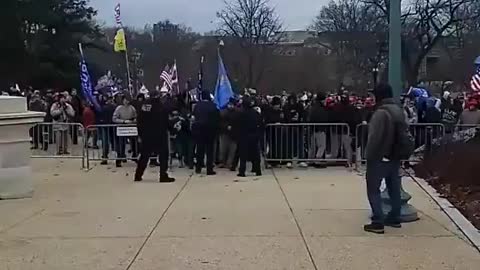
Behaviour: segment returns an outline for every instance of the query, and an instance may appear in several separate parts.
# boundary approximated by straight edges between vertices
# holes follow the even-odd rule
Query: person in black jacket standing
[[[399,141],[399,136],[403,130],[407,130],[407,125],[402,108],[394,101],[392,87],[387,84],[381,84],[374,89],[374,93],[378,107],[373,115],[369,125],[369,129],[368,140],[366,150],[367,166],[366,175],[367,195],[372,211],[371,223],[364,226],[364,231],[375,233],[384,234],[384,225],[397,228],[401,227],[400,219],[401,205],[401,178],[399,175],[401,161],[395,152],[396,148],[394,147]],[[391,209],[386,217],[382,205],[382,200],[380,188],[383,178],[385,182],[389,194]]]
[[[210,93],[207,91],[202,91],[202,101],[196,104],[193,114],[192,134],[196,143],[197,149],[196,158],[197,160],[195,172],[199,174],[204,166],[205,154],[206,156],[206,163],[207,175],[214,175],[217,173],[213,170],[214,154],[214,143],[218,132],[220,119],[220,113],[216,106],[211,100]]]
[[[321,159],[324,157],[326,148],[326,138],[327,127],[318,125],[314,126],[314,132],[310,138],[309,153],[309,159]],[[324,124],[328,122],[328,113],[325,108],[324,104],[326,97],[323,93],[318,93],[309,111],[308,119],[309,123],[316,124]]]
[[[140,157],[138,162],[134,181],[142,181],[142,177],[152,153],[158,153],[158,158],[160,165],[160,182],[165,183],[175,182],[175,179],[170,177],[167,172],[168,168],[169,147],[168,142],[169,138],[168,131],[170,125],[169,116],[171,109],[166,103],[162,103],[159,98],[159,93],[153,93],[152,98],[144,103],[141,107],[137,120],[138,135],[141,141],[141,146]]]
[[[350,104],[348,92],[344,92],[340,98],[340,102],[335,106],[334,111],[337,123],[346,124],[348,125],[348,129],[343,126],[336,126],[335,129],[336,132],[332,133],[332,152],[333,158],[338,158],[340,153],[340,158],[346,157],[348,160],[348,167],[352,161],[352,138],[356,131],[357,124],[360,124],[360,120],[358,117],[358,112],[354,106]]]
[[[262,116],[254,108],[254,101],[246,97],[243,101],[243,110],[240,114],[239,119],[239,133],[242,134],[239,138],[239,143],[240,163],[238,177],[245,177],[247,159],[252,161],[252,171],[256,173],[257,177],[261,175],[260,158],[260,150],[259,146],[263,123]]]

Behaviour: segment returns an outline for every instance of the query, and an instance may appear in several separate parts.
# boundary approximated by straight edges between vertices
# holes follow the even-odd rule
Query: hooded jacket
[[[395,124],[404,124],[406,127],[405,116],[403,110],[392,98],[386,98],[380,102],[378,109],[374,113],[369,124],[369,132],[366,153],[367,160],[379,161],[386,157],[391,155],[392,150],[395,137]]]

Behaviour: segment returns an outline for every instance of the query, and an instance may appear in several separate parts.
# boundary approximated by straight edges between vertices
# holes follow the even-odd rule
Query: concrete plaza
[[[156,182],[158,168],[149,168],[143,183],[133,183],[133,163],[119,169],[112,166],[96,166],[89,172],[80,171],[78,161],[33,160],[35,194],[33,199],[0,201],[0,270],[65,270],[69,269],[88,270],[177,270],[189,269],[248,270],[353,269],[368,270],[423,269],[440,270],[445,269],[472,270],[479,269],[480,255],[464,238],[460,232],[427,195],[411,181],[405,180],[405,188],[413,195],[412,204],[419,210],[421,219],[400,229],[387,228],[386,235],[373,235],[364,232],[362,226],[368,220],[369,210],[363,178],[343,168],[296,170],[279,169],[265,172],[264,176],[239,179],[229,172],[219,170],[219,175],[212,177],[193,175],[187,170],[176,169],[172,174],[179,180],[171,185]]]

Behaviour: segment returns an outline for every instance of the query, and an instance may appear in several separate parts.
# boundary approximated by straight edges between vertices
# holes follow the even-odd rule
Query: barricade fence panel
[[[264,142],[262,148],[265,153],[264,160],[271,163],[292,162],[351,162],[355,160],[358,165],[366,161],[366,149],[368,137],[368,124],[359,124],[352,135],[349,125],[342,123],[328,123],[323,124],[307,123],[282,123],[266,125]],[[137,160],[139,153],[140,145],[136,124],[126,125],[95,125],[84,128],[80,123],[39,123],[30,129],[32,158],[66,158],[82,160],[82,168],[89,167],[89,161],[118,160]],[[409,161],[420,161],[444,145],[451,142],[466,141],[475,137],[480,137],[480,125],[453,125],[446,128],[443,124],[431,123],[409,124],[410,131],[415,140],[416,152]],[[169,145],[173,145],[169,139]]]
[[[137,128],[135,124],[130,125],[126,124],[119,125],[117,124],[109,124],[107,125],[94,125],[87,127],[86,143],[87,165],[89,169],[90,161],[106,161],[111,160],[116,161],[137,160],[139,153],[139,141]]]
[[[432,154],[445,144],[450,141],[447,135],[445,126],[443,124],[435,123],[419,123],[417,124],[410,124],[409,127],[410,132],[414,139],[416,151],[408,161],[415,162],[420,162],[427,156]],[[357,165],[366,162],[366,150],[369,130],[368,129],[368,124],[359,124],[356,129],[356,140],[355,146],[356,152],[356,159]]]
[[[82,168],[84,167],[85,149],[84,150],[85,140],[85,131],[83,125],[76,123],[66,123],[47,122],[43,123],[38,123],[30,129],[31,145],[31,158],[61,158],[82,159]]]
[[[351,162],[352,158],[352,145],[353,139],[351,135],[349,125],[341,123],[318,124],[310,123],[289,123],[283,124],[267,124],[265,132],[265,162],[319,162],[336,161]]]
[[[106,125],[92,125],[86,128],[86,152],[87,168],[90,168],[90,161],[120,161],[125,162],[129,160],[135,161],[138,160],[141,148],[141,142],[138,136],[138,132],[136,124],[108,124]],[[169,136],[169,151],[171,155],[174,151],[172,148],[172,137]],[[156,158],[155,153],[152,153],[152,158]],[[170,158],[169,164],[172,165],[172,159]]]

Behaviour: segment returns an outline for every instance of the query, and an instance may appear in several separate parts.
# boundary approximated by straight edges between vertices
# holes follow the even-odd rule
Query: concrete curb
[[[440,197],[439,193],[423,179],[419,178],[409,175],[412,179],[415,182],[430,196],[441,209],[450,219],[458,228],[478,251],[480,252],[480,231],[476,229],[470,221],[457,209],[447,199]]]

